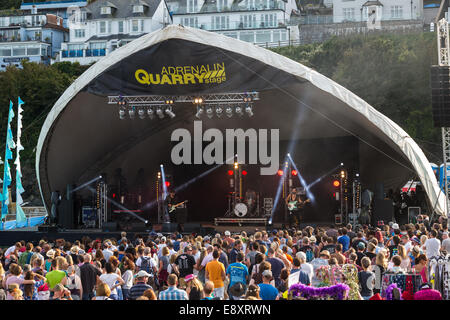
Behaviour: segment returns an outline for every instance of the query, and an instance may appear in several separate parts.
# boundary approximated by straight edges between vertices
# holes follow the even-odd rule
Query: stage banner
[[[7,133],[5,151],[4,173],[3,184],[3,196],[2,203],[1,218],[3,219],[8,213],[9,197],[9,193],[8,188],[12,181],[11,172],[9,164],[9,160],[13,160],[13,157],[11,149],[15,149],[15,145],[11,128],[11,122],[15,115],[13,109],[13,104],[11,100],[10,102],[9,113],[8,118]]]
[[[252,58],[218,48],[180,39],[170,39],[140,51],[122,60],[108,69],[84,89],[91,93],[104,96],[113,95],[179,95],[197,93],[249,92],[266,90],[278,87],[285,87],[303,80]]]
[[[23,118],[22,114],[23,110],[21,107],[24,103],[19,96],[18,101],[17,128],[16,158],[15,162],[16,168],[16,219],[17,227],[25,227],[27,220],[26,216],[21,206],[23,204],[23,200],[21,194],[25,192],[25,191],[22,185],[22,177],[20,159],[20,151],[24,150],[24,148],[21,144],[22,124],[22,118]]]

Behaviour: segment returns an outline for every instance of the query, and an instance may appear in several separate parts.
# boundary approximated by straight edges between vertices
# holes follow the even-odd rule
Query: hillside
[[[435,34],[426,33],[417,35],[390,35],[356,36],[344,38],[334,38],[324,43],[276,49],[274,51],[300,62],[331,78],[354,92],[405,129],[423,148],[428,159],[432,162],[440,163],[442,155],[440,143],[440,130],[432,127],[429,75],[430,66],[436,63],[437,55]],[[19,94],[25,102],[22,144],[26,147],[21,154],[23,165],[25,194],[24,199],[36,204],[40,201],[34,170],[35,156],[35,148],[42,124],[47,114],[55,102],[64,91],[86,68],[75,64],[66,63],[53,65],[49,67],[25,62],[23,70],[11,68],[0,74],[0,105],[4,107],[0,108],[0,155],[4,158],[3,154],[9,99],[16,101]],[[13,120],[13,132],[15,132],[15,124]]]

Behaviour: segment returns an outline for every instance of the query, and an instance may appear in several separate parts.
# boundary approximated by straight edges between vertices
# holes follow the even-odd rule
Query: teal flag
[[[1,219],[5,218],[8,213],[9,197],[9,193],[8,188],[11,184],[12,180],[10,167],[8,161],[13,158],[11,149],[15,148],[15,145],[11,128],[11,122],[15,115],[13,109],[13,104],[11,100],[10,103],[8,120],[6,140],[4,170],[2,206],[1,215]]]
[[[16,168],[16,223],[18,228],[25,227],[27,223],[27,219],[25,214],[21,206],[23,204],[23,200],[21,194],[25,192],[24,187],[23,189],[21,178],[22,178],[20,158],[20,151],[25,150],[21,144],[22,124],[22,117],[23,119],[22,113],[23,111],[22,106],[24,103],[19,96],[18,101],[17,128],[16,158],[15,162]]]

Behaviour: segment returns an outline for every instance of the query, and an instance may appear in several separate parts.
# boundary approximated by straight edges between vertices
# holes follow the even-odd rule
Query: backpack
[[[141,264],[140,269],[145,271],[146,272],[150,274],[153,274],[153,269],[151,267],[150,257],[143,257],[145,256],[141,257]]]
[[[314,258],[314,255],[312,250],[308,249],[307,251],[306,249],[305,255],[306,253],[306,258],[307,262],[311,262]]]

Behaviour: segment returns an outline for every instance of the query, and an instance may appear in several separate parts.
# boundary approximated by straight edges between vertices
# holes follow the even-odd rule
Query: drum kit
[[[228,195],[229,208],[224,217],[230,217],[234,216],[239,218],[250,217],[258,217],[260,209],[259,206],[259,194],[251,190],[248,190],[245,195],[244,199],[241,198],[233,192]]]

